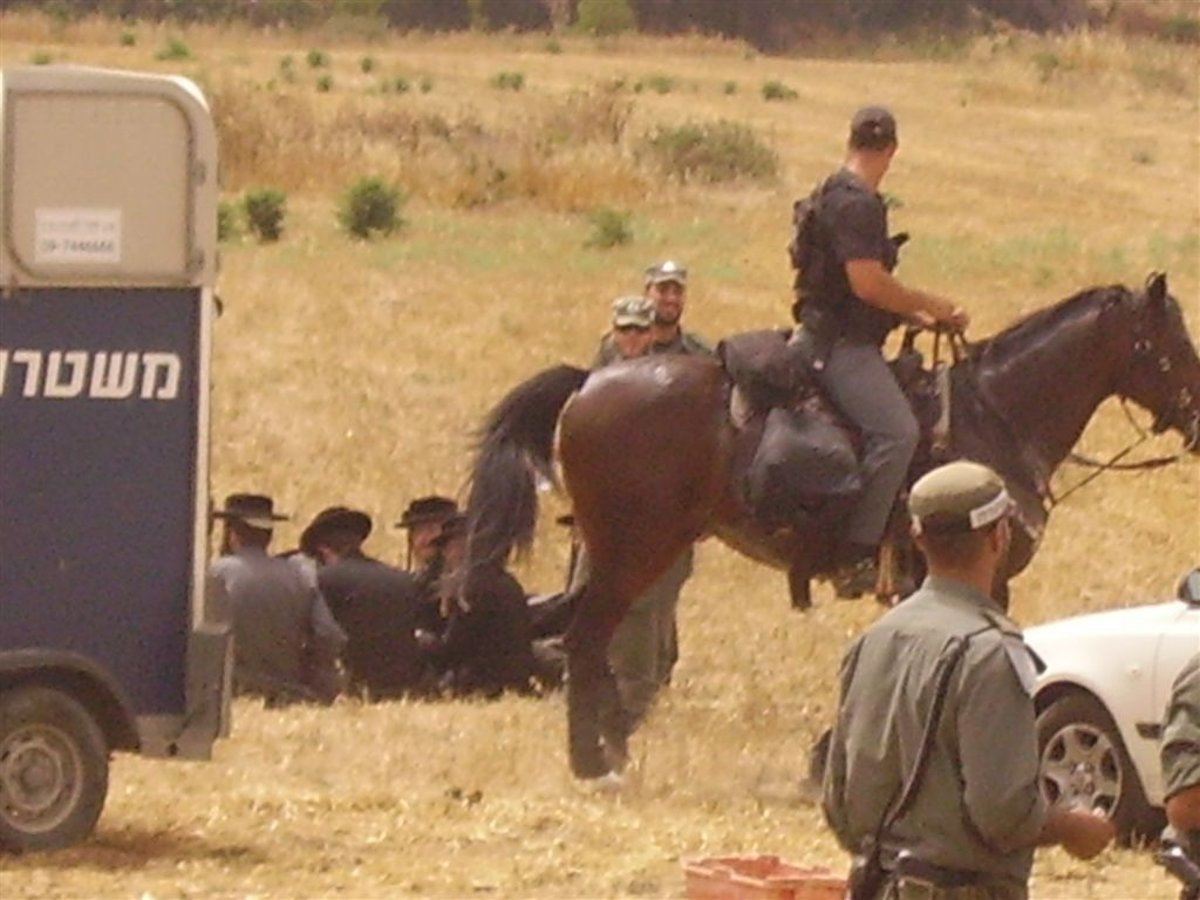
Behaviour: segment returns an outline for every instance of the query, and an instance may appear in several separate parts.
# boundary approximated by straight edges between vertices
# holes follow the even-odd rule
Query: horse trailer
[[[217,144],[207,104],[193,83],[181,78],[69,66],[0,69],[0,780],[0,848],[14,851],[53,849],[81,840],[91,832],[106,799],[110,753],[123,750],[156,757],[209,758],[215,738],[228,735],[231,652],[228,614],[207,590],[209,354],[216,266]]]

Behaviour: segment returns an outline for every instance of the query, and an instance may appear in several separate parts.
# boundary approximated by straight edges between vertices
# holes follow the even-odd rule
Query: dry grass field
[[[1056,39],[1004,34],[944,53],[887,46],[873,57],[766,58],[735,44],[703,39],[560,39],[555,53],[542,35],[357,38],[128,26],[93,19],[61,28],[36,15],[0,15],[4,66],[42,60],[176,72],[199,78],[213,98],[222,130],[226,197],[269,183],[289,191],[284,239],[263,247],[246,238],[224,245],[215,351],[212,492],[268,491],[293,518],[276,536],[282,550],[316,511],[336,501],[369,510],[377,524],[367,548],[387,560],[402,558],[401,534],[390,527],[412,495],[459,489],[467,466],[470,431],[507,388],[549,364],[589,361],[613,297],[639,289],[643,266],[668,255],[691,266],[688,325],[709,338],[786,321],[790,280],[785,255],[791,202],[838,162],[848,115],[864,101],[888,102],[898,112],[903,146],[885,188],[900,201],[892,224],[913,234],[899,277],[957,297],[973,312],[975,335],[991,334],[1016,317],[1097,283],[1140,284],[1151,269],[1165,269],[1194,336],[1200,334],[1200,63],[1193,49],[1083,34]],[[341,701],[330,710],[269,711],[238,701],[233,735],[206,765],[115,759],[107,808],[92,841],[64,853],[0,859],[0,897],[17,898],[329,897],[680,897],[682,859],[729,853],[774,852],[798,862],[841,868],[846,862],[799,783],[811,740],[829,720],[837,661],[846,642],[878,614],[869,603],[835,603],[823,588],[807,616],[789,611],[784,578],[706,542],[680,609],[682,656],[675,682],[636,741],[633,783],[620,798],[581,796],[566,771],[563,698],[435,705]],[[1200,461],[1189,460],[1160,471],[1102,476],[1054,512],[1041,553],[1014,586],[1014,614],[1023,624],[1166,597],[1200,554]],[[780,156],[775,182],[707,186],[667,180],[632,151],[656,126],[722,120],[745,123]],[[1113,850],[1085,866],[1056,851],[1040,852],[1032,885],[1035,898],[1170,898],[1175,891],[1144,853]],[[364,174],[396,179],[411,195],[400,234],[368,243],[349,241],[334,221],[340,191]],[[531,592],[559,587],[567,546],[544,513],[535,557],[517,573]],[[633,243],[605,250],[587,246],[590,210],[602,205],[630,211]],[[1086,453],[1113,454],[1134,437],[1118,406],[1106,404],[1082,438]],[[316,47],[331,56],[332,89],[319,93],[304,56]],[[193,58],[159,62],[154,54],[177,34]],[[500,71],[524,73],[523,91],[499,91],[488,83]],[[797,99],[767,103],[760,88],[770,80],[791,86]],[[656,74],[673,80],[667,94],[628,88]],[[1175,435],[1149,441],[1137,456],[1176,451]],[[378,92],[383,77],[411,79],[409,93]],[[1066,469],[1055,480],[1061,491],[1082,475]],[[281,78],[283,56],[293,57],[294,82]]]

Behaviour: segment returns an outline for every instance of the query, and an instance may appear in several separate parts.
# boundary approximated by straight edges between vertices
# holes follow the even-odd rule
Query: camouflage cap
[[[612,302],[613,314],[612,325],[619,328],[625,327],[648,328],[653,324],[655,308],[653,301],[640,295],[632,295],[618,298]]]
[[[647,268],[645,272],[645,282],[646,286],[673,281],[685,287],[687,282],[687,268],[671,260],[664,260]]]
[[[1013,511],[1014,505],[1001,477],[986,466],[971,461],[959,460],[939,467],[926,474],[913,485],[909,498],[909,506],[914,528],[917,533],[964,533],[982,528],[993,523]]]

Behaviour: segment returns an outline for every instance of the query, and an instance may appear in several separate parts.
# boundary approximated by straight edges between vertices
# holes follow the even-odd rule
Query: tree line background
[[[132,19],[170,19],[182,22],[246,21],[258,26],[308,27],[340,23],[361,34],[400,31],[514,30],[551,32],[572,29],[601,36],[631,31],[662,35],[697,33],[740,39],[763,51],[784,51],[830,35],[865,34],[919,29],[970,32],[1004,25],[1042,32],[1086,27],[1113,27],[1191,43],[1200,42],[1200,20],[1191,4],[1174,0],[48,0],[0,0],[0,9],[36,8],[64,21],[95,14]]]

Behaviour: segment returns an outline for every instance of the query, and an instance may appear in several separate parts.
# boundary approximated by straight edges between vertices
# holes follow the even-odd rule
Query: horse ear
[[[1148,299],[1153,303],[1162,305],[1165,301],[1168,293],[1167,288],[1167,278],[1165,273],[1158,272],[1154,272],[1147,278],[1146,289],[1145,293]]]

